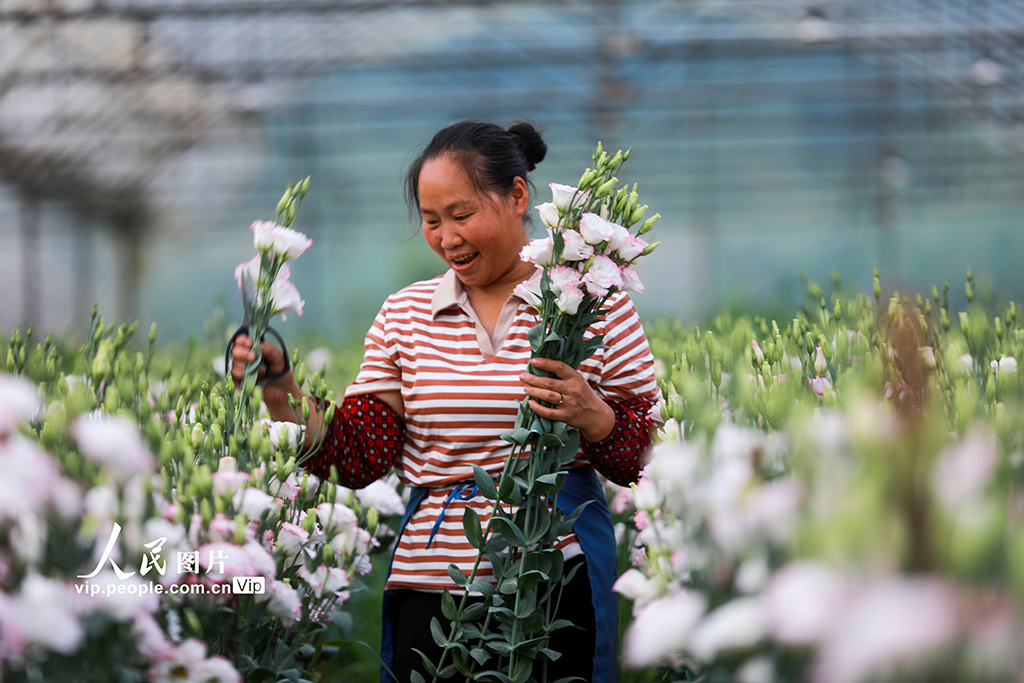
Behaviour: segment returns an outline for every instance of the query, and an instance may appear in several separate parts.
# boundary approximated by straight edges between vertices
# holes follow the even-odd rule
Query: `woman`
[[[561,545],[567,562],[583,564],[561,601],[566,618],[584,628],[555,630],[550,647],[564,655],[548,668],[548,681],[575,675],[589,681],[615,681],[616,611],[611,585],[615,578],[615,547],[610,518],[592,466],[617,484],[635,481],[650,434],[649,410],[658,396],[650,354],[637,313],[624,292],[612,296],[605,317],[591,332],[605,335],[605,347],[575,370],[555,360],[534,359],[532,364],[556,377],[539,377],[525,372],[531,351],[526,334],[535,322],[535,310],[512,292],[536,267],[519,259],[519,251],[530,241],[522,222],[530,204],[527,176],[544,157],[548,147],[530,124],[517,124],[506,130],[487,122],[463,121],[440,130],[409,169],[406,184],[408,202],[421,216],[424,239],[450,269],[443,276],[408,286],[387,299],[367,335],[363,363],[327,431],[325,446],[308,469],[324,477],[334,464],[344,484],[357,489],[386,474],[393,467],[413,492],[386,586],[382,657],[401,683],[422,666],[414,647],[437,659],[429,627],[431,617],[442,619],[439,594],[446,587],[458,593],[446,570],[450,562],[469,572],[477,555],[462,533],[463,510],[471,505],[486,524],[491,504],[472,489],[473,463],[498,476],[511,446],[499,437],[513,428],[518,402],[525,394],[538,415],[579,428],[582,447],[558,502],[567,512],[586,500],[594,500]],[[275,420],[290,417],[289,395],[302,395],[290,372],[266,384],[262,397]],[[233,351],[233,375],[239,381],[244,363],[254,360],[250,340],[240,337]],[[284,359],[274,345],[262,345],[270,376],[285,367]],[[478,580],[493,576],[486,561],[477,573]]]

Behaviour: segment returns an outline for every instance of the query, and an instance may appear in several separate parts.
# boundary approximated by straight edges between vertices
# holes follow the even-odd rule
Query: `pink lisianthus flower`
[[[549,271],[549,280],[555,292],[561,292],[564,290],[578,287],[581,281],[582,277],[581,273],[576,269],[568,266],[556,266]]]
[[[623,268],[621,272],[623,284],[621,286],[622,291],[630,292],[643,293],[645,286],[639,277],[638,273],[631,267],[628,266]]]
[[[72,425],[71,431],[83,455],[88,459],[98,464],[119,482],[124,482],[139,473],[152,471],[156,463],[155,459],[143,440],[136,423],[123,416],[116,415],[96,418],[86,416],[77,418]]]
[[[290,522],[286,522],[281,525],[277,538],[277,542],[283,553],[290,558],[295,558],[301,551],[303,547],[309,540],[309,534],[306,530],[299,526]]]
[[[587,243],[595,246],[602,243],[610,242],[616,236],[615,225],[597,214],[588,212],[583,214],[580,219],[580,225],[579,230],[584,239]]]
[[[593,260],[587,272],[581,280],[589,293],[595,296],[606,296],[612,287],[619,288],[623,285],[623,278],[620,268],[611,258],[601,255],[596,255]]]
[[[553,261],[553,240],[551,236],[533,240],[525,246],[523,248],[520,253],[521,260],[541,266],[550,265]]]
[[[383,480],[378,480],[365,487],[356,491],[356,495],[360,502],[367,506],[375,508],[384,515],[404,514],[405,505],[394,487]]]
[[[281,268],[271,287],[270,293],[274,314],[281,313],[282,320],[286,320],[286,313],[295,312],[301,318],[304,303],[298,290],[290,280],[290,267],[285,263]]]
[[[287,260],[296,258],[312,245],[312,240],[305,235],[293,229],[278,225],[269,221],[256,221],[251,225],[254,235],[254,247],[261,252],[271,251]]]
[[[552,192],[552,202],[556,207],[562,211],[568,210],[573,202],[574,198],[578,195],[584,199],[590,192],[585,192],[581,193],[576,187],[555,183],[550,183],[549,186]]]
[[[302,611],[301,599],[297,591],[280,580],[276,580],[269,584],[264,594],[256,596],[256,602],[268,602],[268,611],[281,619],[283,627],[287,628],[298,622],[301,617]]]
[[[626,236],[617,248],[617,253],[620,260],[625,263],[639,262],[637,260],[648,246],[647,242],[641,238],[627,232]]]
[[[553,202],[546,202],[535,207],[542,222],[548,227],[558,227],[561,217],[558,207]]]
[[[569,315],[575,315],[584,297],[583,291],[577,286],[571,286],[560,290],[556,304],[560,310]]]
[[[247,279],[255,286],[259,279],[261,263],[261,257],[258,255],[251,259],[236,266],[234,274],[239,290],[243,290],[243,278]]]
[[[825,377],[817,377],[813,378],[808,378],[808,384],[817,396],[824,396],[826,388],[831,387],[831,383],[829,379]]]
[[[543,303],[543,296],[541,290],[541,280],[543,271],[538,269],[531,278],[517,285],[513,291],[513,293],[535,308],[539,309]]]
[[[564,243],[560,258],[564,261],[584,261],[590,258],[594,253],[594,248],[585,242],[581,234],[573,230],[560,230]]]

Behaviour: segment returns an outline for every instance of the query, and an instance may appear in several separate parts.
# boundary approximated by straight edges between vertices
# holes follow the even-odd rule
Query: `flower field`
[[[1017,369],[1024,338],[1015,304],[950,311],[943,291],[921,299],[888,298],[809,284],[806,304],[785,321],[721,314],[697,330],[664,319],[648,325],[664,395],[660,440],[642,479],[632,490],[609,486],[623,561],[616,590],[628,600],[622,658],[624,680],[691,680],[728,681],[1019,680],[1022,668],[1021,594],[1024,590],[1024,392]],[[402,509],[400,491],[388,480],[357,492],[303,474],[287,427],[258,418],[259,389],[253,391],[247,428],[224,440],[227,410],[236,389],[215,370],[219,344],[162,347],[136,338],[133,325],[110,326],[95,317],[88,343],[78,348],[15,331],[6,347],[7,369],[0,386],[0,643],[3,680],[247,681],[322,679],[369,654],[347,643],[351,621],[376,623],[380,585],[367,589],[363,575],[385,561],[391,531],[385,523]],[[354,346],[293,353],[304,386],[340,388],[354,373],[360,351]],[[236,577],[263,578],[262,595],[228,584]],[[212,323],[213,338],[226,338],[226,330]],[[359,675],[374,678],[372,660]]]

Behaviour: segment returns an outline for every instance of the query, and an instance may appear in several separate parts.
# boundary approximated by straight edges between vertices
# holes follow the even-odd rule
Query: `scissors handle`
[[[274,337],[281,349],[283,354],[285,363],[281,371],[275,373],[270,371],[268,364],[264,361],[262,364],[265,370],[264,382],[268,380],[279,378],[288,372],[291,368],[290,360],[285,342],[278,332],[271,327],[267,327],[266,333]],[[225,354],[225,366],[227,374],[231,375],[231,351],[236,340],[241,335],[248,335],[249,331],[248,325],[243,324],[233,333],[228,342]],[[266,338],[265,334],[261,340],[261,342]]]

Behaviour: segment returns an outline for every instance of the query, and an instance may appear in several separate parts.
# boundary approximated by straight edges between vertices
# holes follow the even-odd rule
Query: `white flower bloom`
[[[558,227],[560,220],[560,215],[558,207],[552,202],[546,202],[535,207],[542,222],[548,227]]]
[[[602,255],[595,256],[582,280],[588,292],[595,296],[605,296],[611,288],[622,287],[623,281],[620,267],[611,258]]]
[[[964,439],[940,455],[936,464],[933,475],[933,486],[938,498],[951,510],[958,511],[964,506],[975,501],[984,493],[999,465],[999,457],[996,436],[977,427],[971,430]]]
[[[287,320],[286,314],[293,311],[301,318],[304,304],[305,303],[295,285],[289,281],[290,273],[286,263],[281,269],[271,286],[270,295],[273,305],[274,314],[281,314],[282,320]]]
[[[394,487],[383,480],[377,480],[364,488],[356,491],[356,496],[363,505],[376,508],[381,515],[399,515],[404,513],[405,505]]]
[[[368,531],[359,527],[353,525],[346,528],[340,533],[334,536],[330,542],[335,551],[345,556],[350,557],[354,555],[362,555],[367,553],[373,542],[372,538]]]
[[[189,683],[242,683],[242,677],[229,660],[220,656],[215,656],[198,663],[190,672]]]
[[[550,265],[554,260],[553,245],[553,238],[549,235],[548,237],[533,240],[523,247],[520,253],[520,259],[526,262],[533,263],[540,266]]]
[[[75,591],[66,583],[31,572],[24,577],[17,594],[13,594],[5,612],[9,615],[10,623],[0,625],[12,629],[17,638],[63,654],[71,654],[79,648],[85,635],[74,608]]]
[[[594,253],[593,247],[586,243],[581,235],[574,230],[562,230],[560,233],[563,239],[564,245],[560,257],[564,261],[571,262],[584,261],[590,258]]]
[[[303,547],[309,540],[309,534],[306,530],[299,526],[289,522],[284,522],[280,528],[277,537],[277,542],[283,553],[290,558],[294,558],[301,552]]]
[[[292,422],[282,422],[272,421],[268,423],[268,435],[272,445],[276,448],[280,448],[282,441],[295,448],[299,442],[300,437],[304,435],[302,426]]]
[[[629,239],[631,234],[627,229],[620,225],[612,223],[613,231],[613,235],[608,244],[608,250],[611,252],[618,252]]]
[[[543,304],[543,299],[541,291],[541,284],[542,272],[539,268],[531,278],[521,283],[514,288],[513,293],[518,296],[529,305],[539,309]]]
[[[89,580],[90,585],[98,585],[101,589],[93,599],[93,611],[101,612],[116,621],[124,623],[132,620],[141,613],[155,613],[160,607],[160,596],[153,591],[151,581],[137,573],[124,579],[117,576],[109,566]],[[123,594],[120,585],[125,585]]]
[[[549,281],[552,288],[557,294],[565,289],[572,289],[577,288],[581,281],[582,277],[581,273],[575,268],[568,266],[556,266],[549,271]]]
[[[43,401],[38,386],[23,377],[0,374],[0,439],[14,431],[19,424],[36,416],[43,409]]]
[[[575,202],[577,204],[590,193],[586,192],[581,193],[576,187],[555,183],[550,183],[549,186],[552,192],[553,197],[552,202],[558,209],[565,211],[569,209],[574,199],[579,195],[580,199]]]
[[[326,535],[331,536],[341,532],[349,527],[358,523],[358,518],[355,512],[351,508],[339,503],[334,503],[326,502],[319,505],[316,509],[316,514]]]
[[[1016,358],[1011,356],[1012,357],[1003,357],[997,360],[993,360],[989,363],[992,369],[1000,373],[1015,373],[1017,370],[1017,362]]]
[[[41,514],[45,505],[53,502],[59,483],[63,480],[53,458],[42,450],[37,443],[19,435],[15,435],[0,441],[0,470],[3,474],[0,478],[0,521],[26,514]],[[69,491],[74,490],[60,485],[61,490]]]
[[[624,649],[624,661],[632,667],[643,667],[655,665],[669,661],[673,656],[686,648],[692,631],[706,610],[706,598],[697,592],[685,589],[648,604],[636,615],[625,636]]]
[[[694,629],[691,639],[691,651],[699,658],[706,661],[711,661],[720,653],[732,650],[753,648],[764,636],[763,609],[761,597],[741,597],[725,603],[706,616]]]
[[[174,649],[170,658],[156,663],[147,670],[147,680],[153,683],[194,683],[191,675],[206,658],[206,647],[204,643],[195,639],[189,639]]]
[[[667,586],[663,578],[649,578],[641,571],[631,568],[621,575],[614,584],[612,590],[632,601],[634,613],[636,613],[651,601],[662,596],[665,592]]]
[[[566,288],[559,292],[556,302],[556,306],[563,312],[569,315],[575,315],[578,311],[580,305],[584,298],[584,292],[578,287]]]
[[[117,415],[96,418],[80,417],[72,424],[71,431],[85,457],[98,464],[119,482],[124,482],[139,473],[152,471],[155,465],[155,460],[143,441],[136,423],[124,416]]]
[[[629,292],[643,293],[646,287],[640,279],[638,274],[634,268],[628,266],[621,269],[621,273],[623,282],[620,288],[624,291]]]
[[[254,521],[259,520],[269,510],[280,507],[284,504],[274,497],[261,490],[254,487],[237,489],[232,498],[233,505],[247,518]]]
[[[809,645],[819,642],[835,625],[836,615],[841,613],[848,588],[847,583],[843,576],[823,563],[812,561],[796,561],[785,566],[772,577],[764,593],[766,628],[773,639],[786,645]]]
[[[847,601],[839,619],[833,618],[833,625],[822,646],[812,673],[814,683],[856,683],[875,679],[880,674],[898,667],[911,665],[925,658],[936,655],[953,643],[960,632],[960,597],[953,586],[937,579],[927,578],[889,578],[865,587]]]
[[[275,229],[279,227],[276,223],[269,221],[256,221],[251,224],[250,228],[253,232],[253,238],[254,248],[258,251],[262,252],[270,250],[274,246]]]
[[[598,215],[593,213],[584,213],[580,219],[579,230],[584,239],[588,244],[596,246],[602,243],[610,242],[614,238],[616,233],[614,224]]]
[[[132,632],[135,637],[138,650],[143,656],[152,661],[159,661],[173,658],[175,648],[167,638],[163,630],[151,615],[145,612],[140,612],[134,617],[132,625]]]
[[[281,581],[275,580],[267,588],[265,594],[256,596],[257,602],[268,602],[268,611],[281,619],[283,627],[287,628],[298,622],[302,614],[302,604],[301,599],[297,591]]]
[[[773,683],[775,676],[775,666],[773,660],[767,656],[759,656],[750,659],[739,668],[736,673],[736,683]]]
[[[258,281],[261,267],[261,257],[258,255],[247,261],[237,265],[234,271],[234,276],[238,286],[239,290],[243,290],[243,280],[248,280],[254,287]]]
[[[300,255],[312,245],[312,241],[304,234],[293,229],[281,226],[277,226],[274,232],[273,247],[273,251],[288,260],[296,258]]]
[[[624,262],[635,262],[642,254],[645,249],[649,246],[647,242],[641,238],[628,232],[616,251],[619,259]]]

